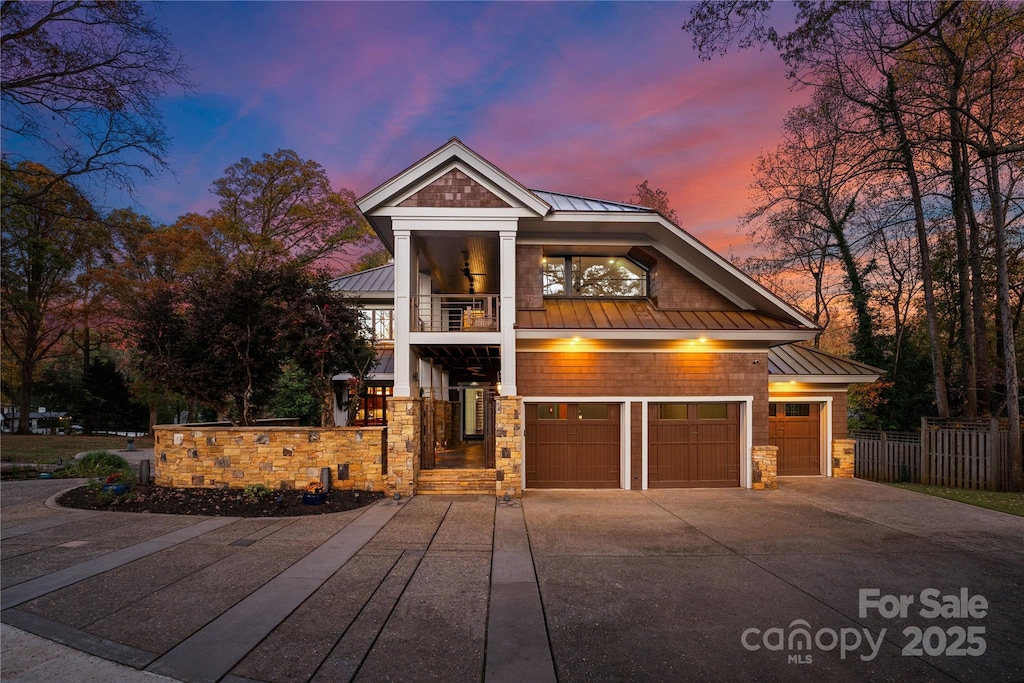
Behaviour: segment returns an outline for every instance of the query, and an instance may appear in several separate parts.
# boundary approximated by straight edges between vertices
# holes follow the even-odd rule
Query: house
[[[357,299],[381,349],[357,424],[388,424],[388,486],[409,494],[434,490],[489,490],[516,495],[524,488],[764,487],[774,485],[774,475],[832,475],[836,465],[849,472],[852,443],[847,439],[846,391],[850,383],[876,381],[881,370],[800,345],[818,332],[812,321],[656,211],[641,206],[527,188],[454,137],[438,149],[362,197],[357,204],[395,259],[391,264],[338,279],[334,287]]]
[[[39,407],[38,411],[29,412],[29,434],[48,434],[64,427],[63,422],[70,422],[66,411],[49,411],[44,407]],[[2,432],[18,432],[20,424],[20,411],[15,409],[8,413],[4,412],[2,416]]]

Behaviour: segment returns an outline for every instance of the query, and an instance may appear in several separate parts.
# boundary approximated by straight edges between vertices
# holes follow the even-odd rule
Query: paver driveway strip
[[[3,596],[46,592],[0,612],[7,634],[11,626],[141,669],[159,669],[186,681],[540,680],[1024,680],[1024,520],[871,483],[830,479],[783,479],[779,491],[532,492],[508,505],[487,497],[418,497],[394,505],[375,534],[355,523],[366,511],[292,519],[234,519],[192,538],[133,558],[162,538],[197,528],[207,520],[107,513],[86,518],[39,505],[51,487],[39,487],[34,514],[29,491],[3,484],[3,530],[21,529],[2,542]],[[907,657],[905,627],[939,628],[944,647],[956,638],[951,628],[984,628],[983,656],[945,656],[942,652]],[[959,619],[921,617],[921,590],[957,596],[962,588],[985,598],[989,606],[983,615]],[[860,589],[914,597],[906,616],[860,611]],[[4,668],[4,681],[33,681],[28,669]],[[802,623],[814,635],[809,649],[794,650]],[[849,639],[845,659],[826,637]],[[101,564],[120,557],[121,563],[97,574]],[[18,511],[12,523],[6,517],[9,504]],[[935,651],[938,631],[925,643]]]

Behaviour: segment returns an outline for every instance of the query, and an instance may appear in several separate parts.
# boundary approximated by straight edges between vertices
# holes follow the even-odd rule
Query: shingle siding
[[[611,396],[753,396],[753,441],[755,445],[768,443],[768,394],[767,353],[760,352],[715,354],[711,353],[553,352],[517,353],[517,389],[522,396]]]
[[[463,208],[507,208],[509,205],[487,189],[457,169],[452,169],[400,203],[400,207],[440,207]]]

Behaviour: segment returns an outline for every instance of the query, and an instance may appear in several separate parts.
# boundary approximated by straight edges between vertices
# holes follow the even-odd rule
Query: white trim
[[[411,233],[407,230],[393,230],[395,265],[394,281],[395,288],[393,326],[394,342],[394,378],[393,397],[406,398],[412,395],[411,375],[412,371],[410,340],[411,333],[412,269],[411,261],[413,257]]]
[[[462,221],[463,220],[531,217],[535,215],[527,210],[515,207],[501,208],[446,207],[384,207],[373,212],[373,216],[389,216],[395,218],[420,218],[424,219]]]
[[[818,403],[823,405],[825,409],[823,413],[819,413],[819,439],[820,443],[819,466],[819,476],[832,477],[832,469],[830,465],[832,444],[833,404],[833,396],[806,396],[802,395],[780,396],[769,396],[769,403]]]
[[[409,332],[409,344],[422,346],[435,345],[490,345],[497,346],[501,345],[502,337],[501,332]]]
[[[500,279],[500,296],[499,319],[501,394],[507,396],[517,396],[516,376],[517,370],[515,320],[517,312],[516,307],[516,231],[512,229],[499,232]]]
[[[649,401],[645,400],[640,402],[641,406],[641,436],[642,440],[641,455],[641,466],[642,470],[641,483],[641,490],[647,490],[649,487],[649,440],[648,409]]]
[[[790,375],[769,375],[769,383],[779,383],[792,381],[800,383],[811,384],[840,384],[863,383],[870,383],[878,380],[881,375],[877,374],[869,375],[798,375],[800,374]]]
[[[631,486],[630,480],[631,476],[631,408],[632,402],[627,401],[619,406],[620,414],[620,489],[626,490],[630,490]],[[623,413],[625,413],[625,419],[623,419]]]
[[[516,229],[517,223],[515,217],[483,216],[476,214],[468,214],[461,216],[450,214],[445,215],[431,216],[396,217],[393,221],[393,231],[401,230],[423,232],[498,232]]]

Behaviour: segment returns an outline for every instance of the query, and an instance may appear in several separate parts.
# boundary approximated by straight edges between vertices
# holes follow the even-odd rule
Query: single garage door
[[[649,417],[648,484],[650,488],[710,487],[734,487],[740,485],[740,416],[739,403],[662,403],[650,405]]]
[[[526,403],[525,486],[529,488],[618,488],[620,484],[620,412],[618,404],[594,403]]]
[[[777,475],[821,475],[820,452],[820,403],[769,403],[769,443],[778,447],[777,462]]]

